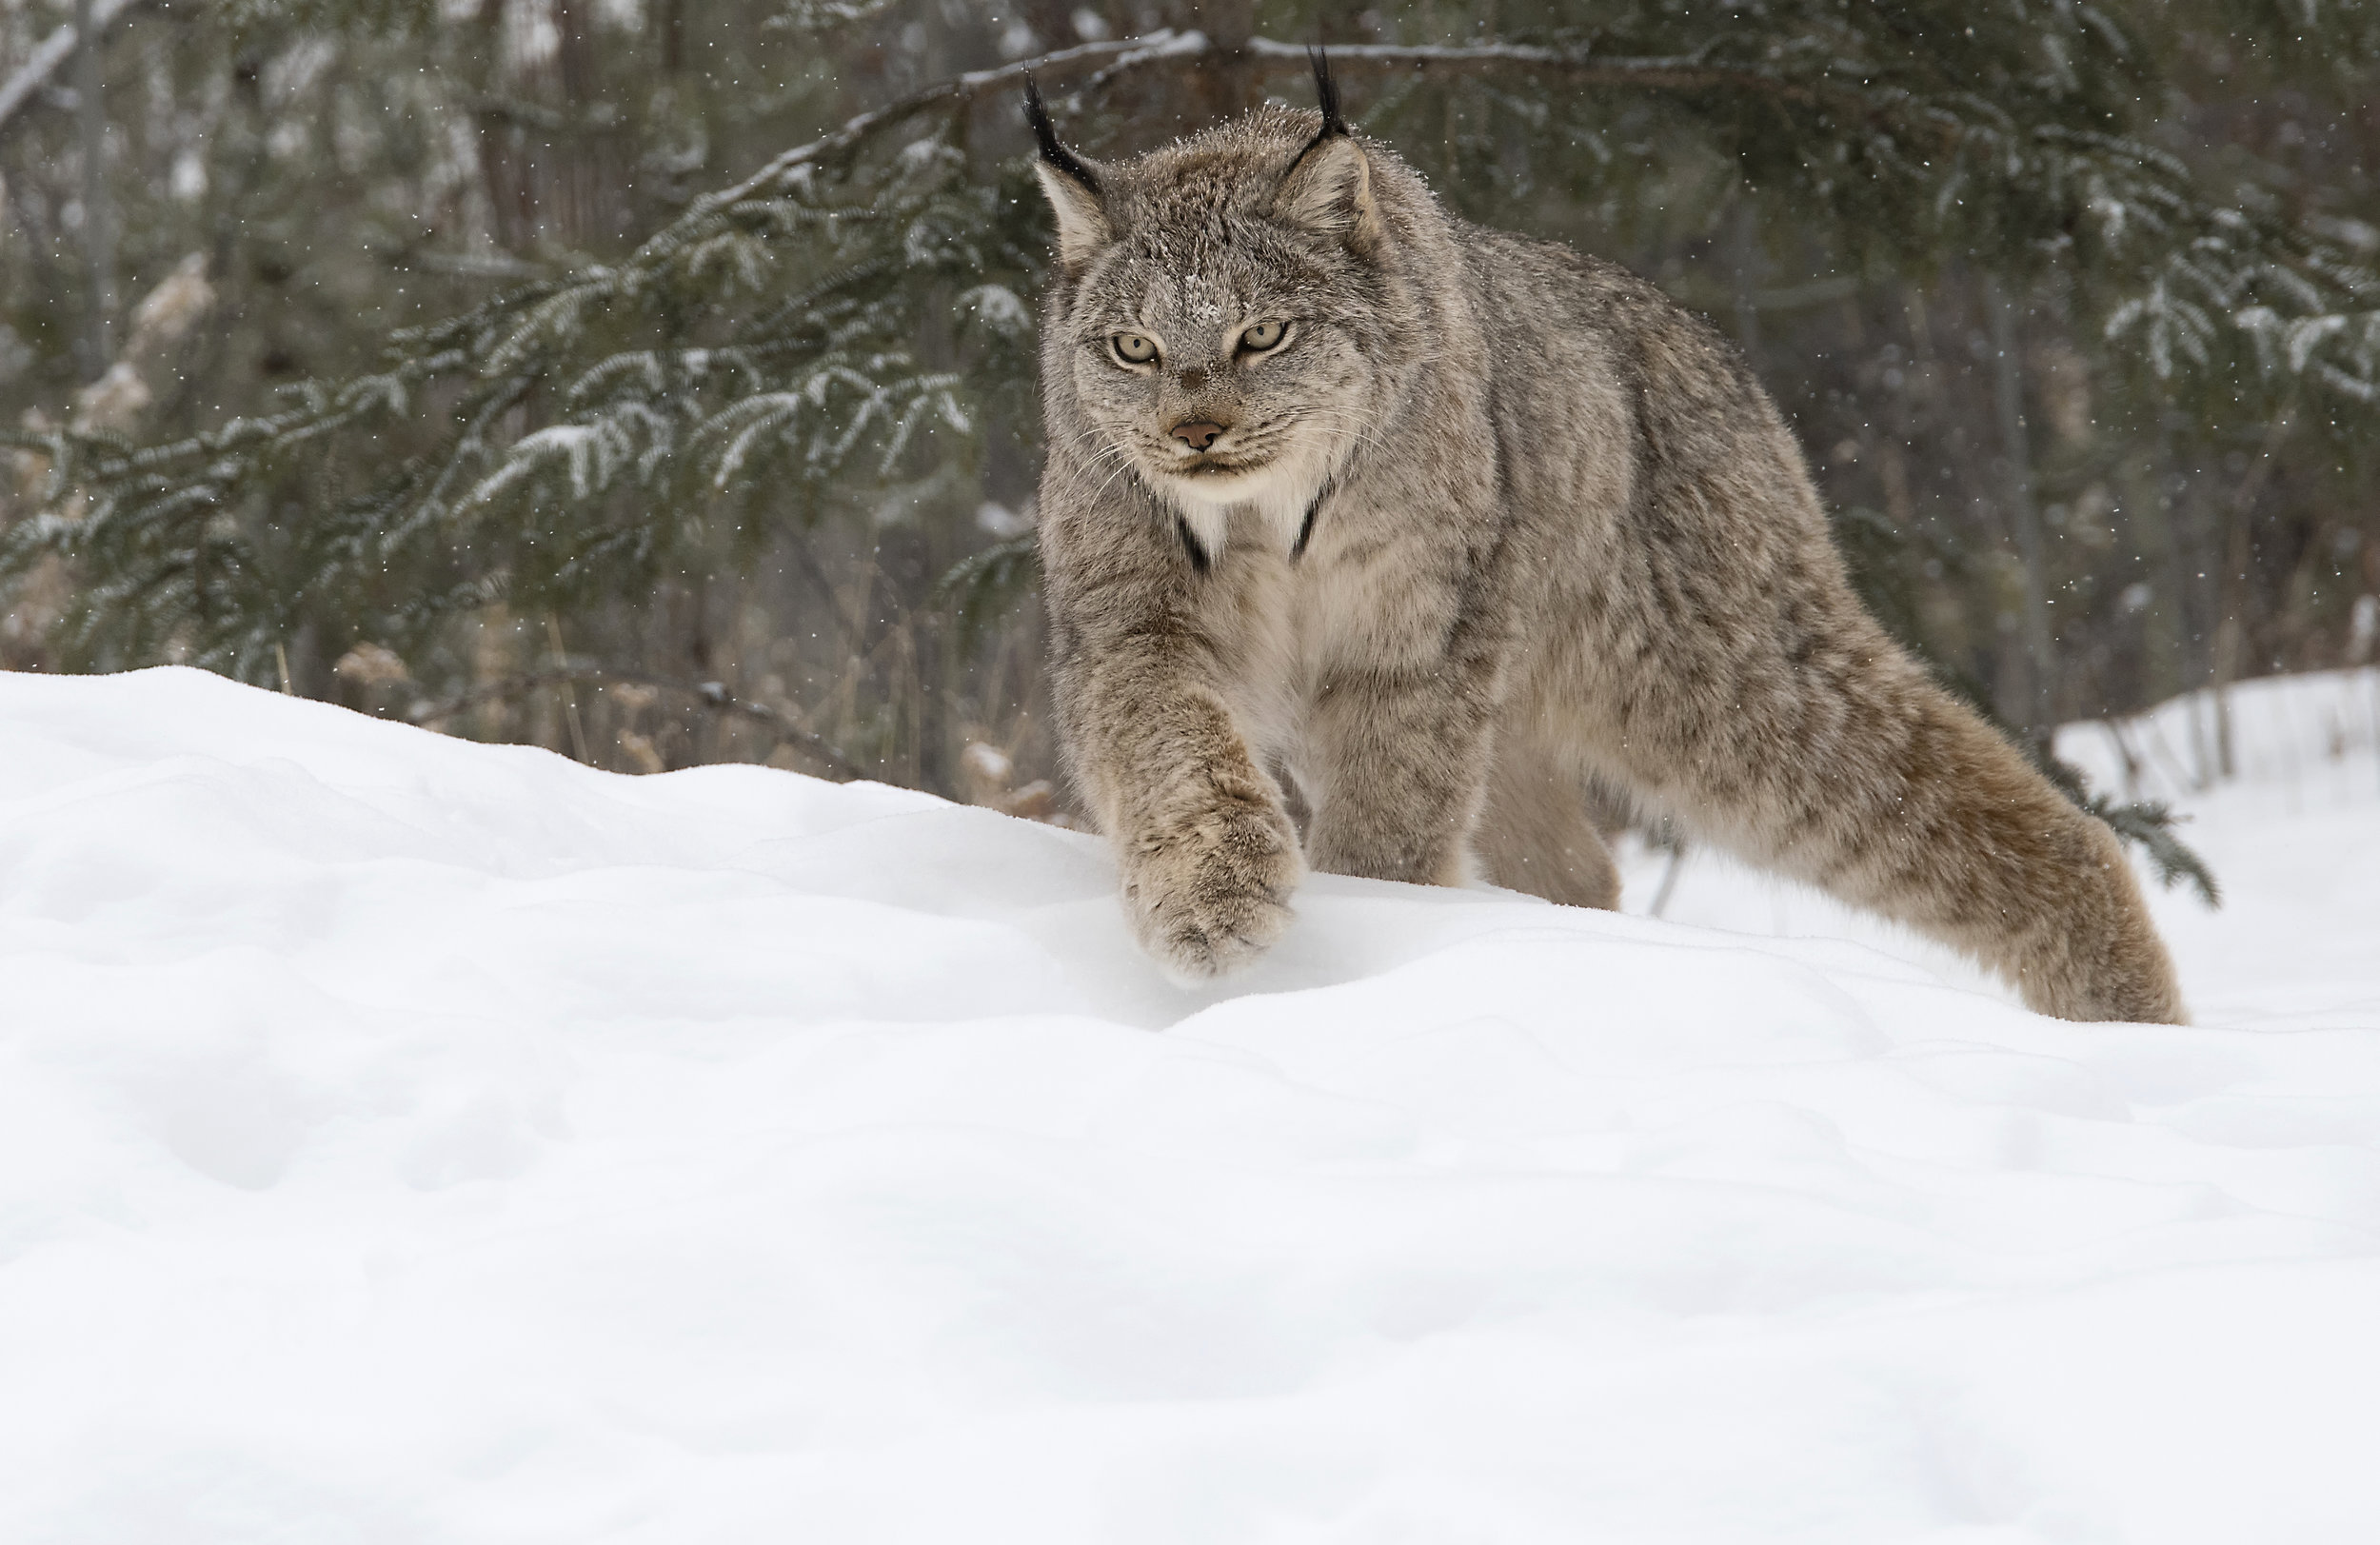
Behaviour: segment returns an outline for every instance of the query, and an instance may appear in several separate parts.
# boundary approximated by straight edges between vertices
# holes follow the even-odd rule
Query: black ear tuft
[[[1025,78],[1025,102],[1026,117],[1036,135],[1041,160],[1095,192],[1099,190],[1099,180],[1093,169],[1060,141],[1034,77],[1028,73]]]
[[[1341,114],[1339,93],[1330,70],[1326,50],[1319,46],[1309,47],[1308,53],[1315,74],[1319,105],[1324,121],[1318,140],[1347,134],[1349,129]]]

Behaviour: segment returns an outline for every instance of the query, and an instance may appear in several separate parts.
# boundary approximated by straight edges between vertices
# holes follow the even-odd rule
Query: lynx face
[[[1352,331],[1327,309],[1249,263],[1184,265],[1170,273],[1160,253],[1125,253],[1104,272],[1074,332],[1074,382],[1104,450],[1129,460],[1150,485],[1187,509],[1245,504],[1303,507],[1363,431],[1369,367]]]
[[[1267,145],[1264,154],[1214,155],[1196,166],[1175,166],[1161,153],[1131,170],[1096,169],[1089,183],[1046,173],[1072,287],[1062,343],[1086,427],[1082,449],[1120,476],[1129,469],[1179,510],[1210,551],[1220,550],[1233,509],[1252,510],[1288,545],[1316,496],[1369,431],[1382,384],[1377,296],[1380,281],[1362,253],[1367,166],[1354,142],[1339,139],[1298,157]]]

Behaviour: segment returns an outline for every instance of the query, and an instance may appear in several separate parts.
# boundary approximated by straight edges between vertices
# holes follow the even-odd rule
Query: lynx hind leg
[[[2117,838],[2104,822],[2077,808],[1977,716],[1932,688],[1909,766],[1907,802],[1918,842],[1938,851],[1908,854],[1878,867],[1878,906],[1960,942],[2015,982],[2029,1007],[2066,1020],[2182,1023],[2188,1020],[2174,969]]]
[[[2174,972],[2118,842],[2105,824],[2075,807],[1977,716],[1934,686],[1894,651],[1892,664],[1873,663],[1885,679],[1851,680],[1830,675],[1809,684],[1793,752],[1773,746],[1764,758],[1735,746],[1734,778],[1705,791],[1704,809],[1746,854],[1805,878],[1838,896],[1962,948],[2011,980],[2034,1011],[2070,1020],[2183,1023],[2185,1015]]]
[[[1621,883],[1612,856],[1593,820],[1583,781],[1545,754],[1499,746],[1484,806],[1473,834],[1472,846],[1490,881],[1561,904],[1610,910],[1617,907]]]

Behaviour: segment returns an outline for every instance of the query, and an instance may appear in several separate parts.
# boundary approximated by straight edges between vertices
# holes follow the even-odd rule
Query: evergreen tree
[[[2299,0],[2170,8],[2048,3],[1867,5],[1856,0],[1433,6],[1438,35],[1375,35],[1297,5],[1177,7],[1136,35],[1083,38],[1057,7],[953,26],[935,10],[807,1],[751,23],[781,53],[702,110],[637,84],[635,56],[582,63],[548,112],[546,222],[448,271],[367,365],[291,382],[270,406],[161,437],[55,418],[15,437],[40,505],[0,533],[0,580],[69,575],[53,644],[65,664],[106,668],[174,657],[270,684],[297,650],[303,685],[327,691],[327,663],[368,644],[400,660],[408,687],[371,705],[442,719],[465,699],[574,681],[695,686],[713,664],[699,644],[657,669],[639,631],[685,589],[766,580],[824,625],[812,665],[842,648],[864,664],[828,746],[788,704],[764,744],[791,736],[818,760],[953,787],[948,713],[971,669],[1009,672],[1032,624],[990,626],[1031,583],[1030,542],[1015,528],[1035,435],[1033,302],[1048,240],[1014,105],[1034,73],[1079,143],[1127,152],[1273,91],[1296,98],[1318,24],[1363,128],[1398,146],[1461,212],[1624,257],[1665,253],[1656,275],[1734,327],[1807,431],[1833,407],[1794,388],[1806,365],[1784,334],[1815,296],[1863,338],[1881,297],[1950,296],[1983,337],[1997,295],[2004,342],[1962,401],[2000,404],[1992,500],[2057,534],[2083,488],[2162,485],[2149,459],[2318,424],[2342,465],[2367,438],[2380,376],[2371,228],[2231,162],[2159,143],[2192,111],[2213,37],[2238,69],[2293,81],[2320,116],[2380,53],[2372,9]],[[1954,679],[2004,676],[2007,654],[1959,598],[2006,583],[2033,618],[2069,597],[2071,550],[2038,541],[2012,565],[1890,486],[1841,506],[1845,545],[1878,613]],[[622,240],[670,200],[594,194],[756,92],[814,120],[859,61],[891,50],[909,62],[872,85],[881,103]],[[361,62],[400,45],[463,50],[429,11],[318,7],[187,24],[226,50],[268,27],[347,38]],[[2088,375],[2114,435],[2005,434],[2046,415],[2026,336],[2054,336]],[[556,620],[497,680],[481,639],[489,617]],[[518,142],[530,106],[479,103],[481,144]],[[2035,732],[2072,703],[2043,689],[2037,710],[1977,687]],[[894,654],[913,684],[903,711],[882,683]],[[596,122],[614,98],[641,103],[633,126]],[[817,555],[849,557],[859,599]],[[559,618],[605,650],[565,649]],[[608,151],[571,138],[605,128]]]

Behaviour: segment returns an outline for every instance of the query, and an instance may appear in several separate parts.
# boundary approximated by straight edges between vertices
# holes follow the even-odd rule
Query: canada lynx
[[[1048,442],[1039,515],[1061,733],[1072,779],[1119,854],[1126,911],[1146,948],[1178,980],[1227,972],[1279,938],[1303,868],[1446,885],[1478,876],[1563,903],[1614,906],[1618,881],[1585,800],[1590,779],[1614,785],[1706,839],[1960,946],[2013,980],[2033,1008],[2072,1019],[2177,1021],[2183,1014],[2172,968],[2115,841],[1894,644],[1854,597],[1795,443],[1736,353],[1707,326],[1623,268],[1452,218],[1396,154],[1349,133],[1319,59],[1320,112],[1267,108],[1129,163],[1093,164],[1064,148],[1029,92],[1061,258],[1046,297],[1041,366]],[[1300,847],[1280,778],[1310,810]]]

